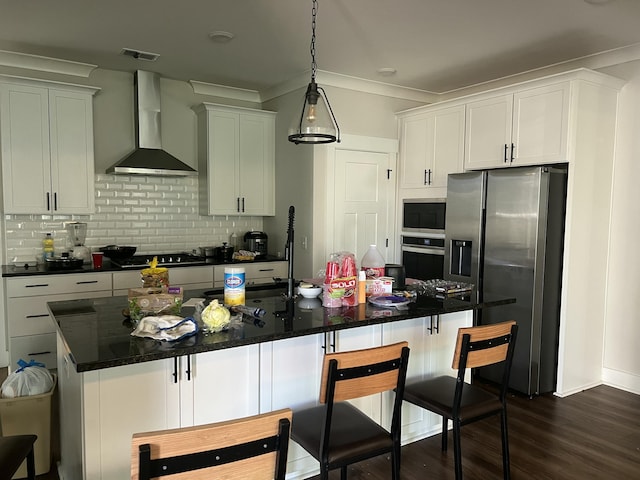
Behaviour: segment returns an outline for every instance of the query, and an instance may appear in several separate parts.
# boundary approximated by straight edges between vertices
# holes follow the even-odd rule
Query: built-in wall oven
[[[402,263],[405,268],[405,274],[407,278],[412,278],[421,280],[442,279],[444,272],[445,226],[446,199],[404,199],[403,204],[402,233],[401,243]]]

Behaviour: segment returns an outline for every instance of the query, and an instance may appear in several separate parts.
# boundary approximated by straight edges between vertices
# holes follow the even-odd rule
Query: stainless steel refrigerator
[[[445,279],[476,284],[480,300],[506,296],[517,298],[514,304],[499,306],[477,311],[476,324],[491,324],[513,319],[519,326],[509,387],[530,396],[555,390],[557,363],[557,353],[566,193],[566,166],[554,167],[522,167],[449,175],[448,182],[445,239]],[[498,367],[483,367],[476,372],[479,377],[500,382]]]

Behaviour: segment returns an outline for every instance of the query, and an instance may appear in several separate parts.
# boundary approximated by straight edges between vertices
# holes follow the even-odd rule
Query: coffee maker
[[[91,263],[91,254],[89,248],[83,245],[86,241],[87,225],[88,224],[80,222],[71,222],[66,224],[66,228],[70,245],[70,249],[71,257],[77,259],[82,259],[84,264],[88,264]]]
[[[250,231],[245,233],[244,238],[245,245],[245,249],[252,252],[255,252],[257,258],[266,257],[267,253],[267,246],[268,238],[266,233],[259,231]]]

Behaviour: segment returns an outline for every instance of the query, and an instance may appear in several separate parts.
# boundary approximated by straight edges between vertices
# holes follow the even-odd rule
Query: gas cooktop
[[[163,254],[139,254],[124,260],[112,260],[112,264],[118,267],[125,269],[144,268],[149,265],[153,258],[157,256],[157,266],[165,267],[187,265],[205,265],[206,261],[205,258],[197,255],[186,253],[165,253]]]

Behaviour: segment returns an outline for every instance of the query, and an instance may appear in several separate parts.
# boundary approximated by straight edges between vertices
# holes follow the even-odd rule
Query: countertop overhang
[[[476,293],[472,292],[468,295],[442,298],[420,295],[404,310],[376,307],[368,303],[353,307],[323,308],[320,299],[303,299],[287,300],[280,294],[286,290],[281,287],[246,291],[246,305],[263,308],[268,313],[259,321],[244,315],[241,321],[232,324],[228,330],[220,333],[206,334],[200,331],[195,335],[176,342],[161,341],[131,336],[134,326],[122,313],[127,307],[127,297],[123,296],[66,301],[47,302],[59,335],[66,346],[77,372],[83,372],[211,351],[275,341],[295,337],[416,318],[433,316],[497,306],[515,302],[514,298],[492,298],[479,302],[475,300]],[[191,298],[217,298],[222,302],[223,290],[191,290],[184,293],[185,301]],[[182,316],[192,315],[195,309],[183,306]]]

